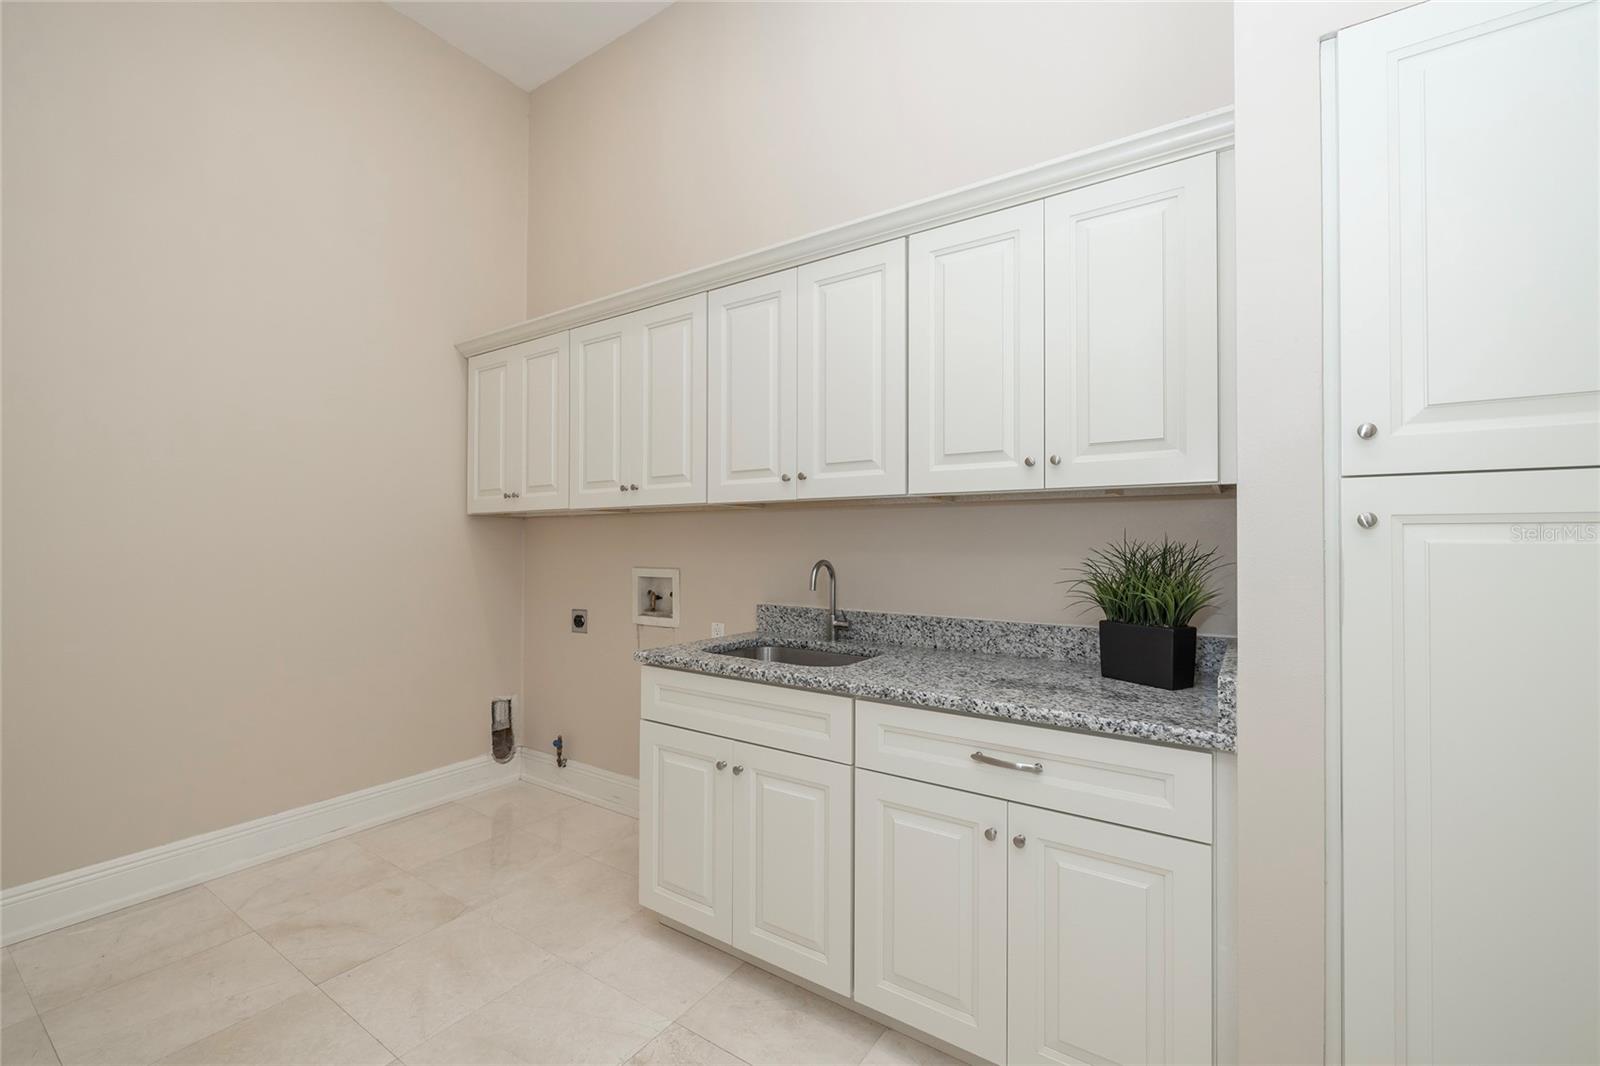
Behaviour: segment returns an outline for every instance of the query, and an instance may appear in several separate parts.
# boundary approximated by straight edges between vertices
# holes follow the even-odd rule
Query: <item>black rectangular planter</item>
[[[1172,628],[1138,625],[1102,620],[1099,625],[1101,676],[1166,689],[1185,689],[1193,686],[1196,655],[1196,629],[1188,626]]]

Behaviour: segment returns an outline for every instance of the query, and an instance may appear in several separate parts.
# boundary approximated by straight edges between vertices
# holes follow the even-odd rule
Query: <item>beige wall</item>
[[[1240,640],[1239,832],[1239,959],[1241,1060],[1254,1063],[1323,1062],[1325,973],[1324,922],[1325,778],[1321,240],[1319,37],[1403,5],[1366,3],[1240,4],[1235,13],[1238,276],[1239,499],[1238,504],[1238,629]]]
[[[566,737],[569,757],[632,776],[637,774],[639,672],[629,661],[634,649],[709,637],[711,622],[722,621],[730,634],[752,628],[757,602],[827,605],[825,582],[813,594],[807,588],[813,561],[827,556],[839,570],[840,607],[1091,625],[1094,617],[1068,606],[1064,567],[1074,566],[1088,549],[1122,535],[1158,536],[1169,530],[1222,547],[1232,561],[1234,501],[1227,497],[1174,499],[1111,499],[969,504],[889,504],[540,518],[527,522],[525,745],[543,749],[558,731]],[[680,568],[682,625],[676,630],[633,625],[629,585],[634,565]],[[1224,576],[1226,600],[1199,620],[1202,632],[1233,633],[1232,568]],[[569,609],[590,610],[590,633],[570,633]]]
[[[679,3],[532,93],[528,313],[539,314],[684,271],[1226,105],[1231,101],[1231,16],[1229,4],[713,4]]]
[[[486,751],[487,699],[515,688],[520,670],[520,527],[468,520],[463,512],[464,369],[451,343],[521,317],[525,298],[526,96],[383,5],[4,4],[4,569],[3,880],[7,886],[439,766]]]

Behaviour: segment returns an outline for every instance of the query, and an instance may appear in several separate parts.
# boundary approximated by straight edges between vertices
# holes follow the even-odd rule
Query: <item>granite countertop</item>
[[[826,626],[826,611],[767,604],[759,606],[757,631],[638,651],[634,659],[643,664],[873,700],[1222,752],[1235,750],[1237,648],[1233,639],[1201,635],[1195,687],[1173,692],[1100,677],[1096,632],[1093,628],[862,612],[843,612],[853,625],[841,641],[819,639]],[[839,667],[811,667],[734,657],[715,652],[766,643],[874,656],[861,662]]]

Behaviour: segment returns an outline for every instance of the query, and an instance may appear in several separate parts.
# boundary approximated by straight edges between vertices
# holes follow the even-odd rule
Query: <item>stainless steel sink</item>
[[[854,664],[872,658],[874,654],[855,654],[772,645],[759,645],[725,650],[714,650],[715,654],[734,656],[760,661],[819,667],[836,667]]]

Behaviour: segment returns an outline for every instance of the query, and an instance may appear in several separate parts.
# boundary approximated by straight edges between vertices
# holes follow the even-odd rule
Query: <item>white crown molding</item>
[[[734,258],[537,317],[456,344],[460,356],[470,357],[593,322],[929,229],[1195,155],[1233,146],[1234,118],[1231,106],[1184,119],[1178,122]]]
[[[9,944],[200,883],[296,851],[519,778],[520,759],[501,765],[484,755],[416,775],[0,891],[0,941]]]
[[[565,767],[558,767],[552,754],[539,750],[522,748],[522,779],[632,817],[639,816],[639,779],[569,759]]]

